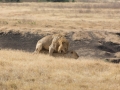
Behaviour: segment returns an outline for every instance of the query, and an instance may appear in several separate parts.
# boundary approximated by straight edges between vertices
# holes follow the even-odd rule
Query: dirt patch
[[[14,49],[25,50],[26,51],[33,52],[35,48],[35,43],[37,43],[37,41],[41,38],[43,37],[37,34],[32,34],[28,32],[28,33],[23,34],[19,32],[11,32],[11,31],[7,33],[1,32],[0,35],[0,40],[1,44],[0,42],[0,48],[1,48],[5,49],[3,48]]]
[[[70,32],[66,34],[66,38],[70,41],[70,50],[76,50],[80,57],[85,57],[102,58],[113,58],[115,53],[120,52],[120,44],[119,39],[120,41],[120,37],[119,33],[104,32],[100,32],[84,31],[80,31],[78,32]],[[36,34],[30,33],[28,32],[23,34],[19,32],[15,32],[9,31],[11,32],[3,33],[5,32],[0,32],[0,48],[5,49],[3,48],[15,49],[24,50],[28,52],[32,52],[36,49],[35,48],[37,41],[46,35],[48,34],[43,33],[45,34]]]
[[[70,47],[71,45],[70,49],[73,49],[77,51],[79,55],[79,56],[88,57],[104,58],[109,58],[114,57],[114,54],[120,51],[120,35],[119,37],[118,33],[108,32],[103,32],[105,31],[100,32],[96,31],[97,32],[89,31],[81,31],[77,32],[73,32],[71,35],[68,36],[70,41],[71,41]]]

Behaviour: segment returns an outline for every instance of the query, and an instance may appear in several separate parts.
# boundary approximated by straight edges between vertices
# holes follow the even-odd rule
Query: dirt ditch
[[[100,32],[84,31],[80,31],[76,32],[70,32],[66,34],[66,38],[70,41],[70,50],[76,50],[80,57],[84,57],[107,58],[114,58],[115,53],[116,53],[120,52],[120,33],[104,32]],[[10,31],[6,33],[4,32],[0,32],[0,48],[2,49],[6,49],[6,48],[10,49],[14,49],[23,50],[29,52],[33,52],[35,49],[36,44],[38,40],[45,36],[45,34],[36,34],[30,33],[28,32],[23,34],[19,32],[16,32]]]

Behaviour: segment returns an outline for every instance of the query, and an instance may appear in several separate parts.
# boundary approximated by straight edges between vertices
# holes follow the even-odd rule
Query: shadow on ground
[[[27,33],[23,34],[18,32],[10,32],[6,33],[2,32],[0,34],[0,48],[5,49],[5,48],[10,49],[15,49],[24,50],[29,52],[33,52],[35,48],[35,45],[39,39],[43,37],[43,36],[36,34]]]
[[[81,31],[77,32],[70,32],[66,34],[66,38],[70,41],[70,50],[76,50],[80,57],[87,57],[104,58],[113,58],[115,53],[119,52],[120,50],[120,33],[103,32],[99,32],[85,31]],[[32,52],[36,49],[35,48],[37,41],[43,37],[44,37],[45,34],[40,34],[26,33],[23,34],[19,32],[13,32],[11,31],[7,33],[1,32],[0,33],[0,48],[3,49],[14,49],[23,50],[28,52]]]

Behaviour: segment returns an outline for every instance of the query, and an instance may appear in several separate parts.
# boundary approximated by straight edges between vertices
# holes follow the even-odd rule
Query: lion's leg
[[[58,48],[58,53],[61,53],[62,51],[62,43]]]
[[[54,49],[50,44],[49,49],[49,55],[52,55],[54,51]]]
[[[69,43],[65,42],[67,43],[64,43],[63,47],[64,46],[62,49],[63,52],[66,53],[68,52]]]
[[[58,53],[63,53],[61,52],[66,53],[67,53],[68,49],[67,51],[67,47],[66,49],[65,46],[61,44],[58,48]]]
[[[41,43],[36,45],[36,49],[35,49],[34,53],[40,53],[40,52],[42,49],[42,44]]]

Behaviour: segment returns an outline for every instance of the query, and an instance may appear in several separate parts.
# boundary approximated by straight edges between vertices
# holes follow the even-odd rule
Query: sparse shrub
[[[5,25],[9,24],[8,23],[7,21],[0,21],[0,24]]]
[[[17,85],[13,83],[10,85],[11,87],[12,88],[15,90],[17,89]]]
[[[25,24],[36,25],[36,22],[31,20],[27,20],[23,19],[24,20],[20,20],[16,23],[21,24]]]

